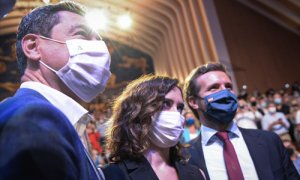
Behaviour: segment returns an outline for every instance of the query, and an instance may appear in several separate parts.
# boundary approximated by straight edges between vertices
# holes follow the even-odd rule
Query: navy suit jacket
[[[103,172],[107,180],[130,180],[128,179],[135,180],[158,180],[158,178],[147,159],[143,157],[138,161],[136,161],[128,159],[123,161],[119,163],[112,163],[107,166],[103,168]],[[193,166],[189,164],[185,164],[177,162],[175,162],[175,167],[178,174],[180,180],[204,180],[204,179],[199,169],[195,166]]]
[[[99,174],[97,169],[87,155],[85,150],[75,130],[72,125],[64,114],[50,103],[40,94],[36,91],[24,88],[18,90],[15,96],[7,99],[0,103],[0,179],[28,179],[32,180],[39,179],[49,179],[53,180],[68,179],[98,179]]]
[[[300,177],[291,160],[280,138],[274,133],[269,132],[260,130],[247,129],[239,128],[242,134],[248,148],[249,152],[254,164],[258,177],[263,180],[286,179],[292,180],[293,179],[300,179]],[[197,166],[203,170],[208,180],[209,177],[206,166],[201,141],[201,134],[199,137],[191,141],[188,150],[191,156],[189,163]]]

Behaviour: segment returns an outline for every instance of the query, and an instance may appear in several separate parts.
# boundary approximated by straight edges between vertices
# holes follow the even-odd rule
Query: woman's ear
[[[197,100],[198,99],[193,96],[190,96],[188,99],[188,103],[191,107],[193,109],[198,109],[199,107]]]
[[[37,35],[33,34],[28,34],[24,36],[22,40],[22,48],[24,53],[28,59],[36,61],[40,60],[40,52],[38,48],[39,44],[38,40],[39,40]]]

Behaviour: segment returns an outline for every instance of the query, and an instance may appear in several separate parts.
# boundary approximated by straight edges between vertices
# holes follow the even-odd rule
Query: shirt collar
[[[83,116],[89,112],[78,103],[71,98],[64,94],[50,87],[39,82],[28,81],[21,84],[20,88],[26,88],[34,90],[38,92],[44,96],[51,104],[63,112],[69,120],[73,125]]]
[[[202,135],[201,136],[202,141],[201,139],[202,144],[206,146],[206,145],[210,145],[212,143],[217,139],[219,139],[215,136],[214,136],[218,131],[209,127],[205,126],[206,125],[201,125],[201,131],[200,131]],[[239,129],[236,124],[237,123],[232,122],[230,126],[230,127],[226,130],[230,132],[229,134],[229,138],[240,137],[241,137],[241,133]]]

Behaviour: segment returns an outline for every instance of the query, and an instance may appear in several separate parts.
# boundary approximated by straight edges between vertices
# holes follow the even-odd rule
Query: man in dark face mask
[[[207,179],[233,179],[237,180],[244,179],[299,179],[299,176],[289,157],[287,152],[280,139],[276,134],[258,130],[254,130],[239,128],[233,121],[238,105],[236,95],[232,88],[232,82],[223,65],[216,63],[211,63],[199,67],[193,70],[187,78],[185,83],[184,90],[185,99],[189,107],[197,118],[201,121],[201,132],[199,137],[191,141],[191,145],[188,149],[191,156],[189,163],[193,164],[204,170]]]

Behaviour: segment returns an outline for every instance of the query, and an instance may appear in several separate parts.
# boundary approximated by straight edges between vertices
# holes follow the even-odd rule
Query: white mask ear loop
[[[40,35],[38,36],[43,39],[52,41],[63,44],[67,44],[66,43],[61,41],[50,38]],[[42,64],[47,68],[55,73],[56,73],[58,72],[46,64],[42,61],[40,59],[40,63]]]
[[[40,60],[39,62],[45,66],[47,68],[55,73],[56,73],[58,72],[46,64],[42,61]]]
[[[65,42],[54,39],[50,38],[40,35],[38,36],[43,39],[52,41],[63,44],[67,44]]]

